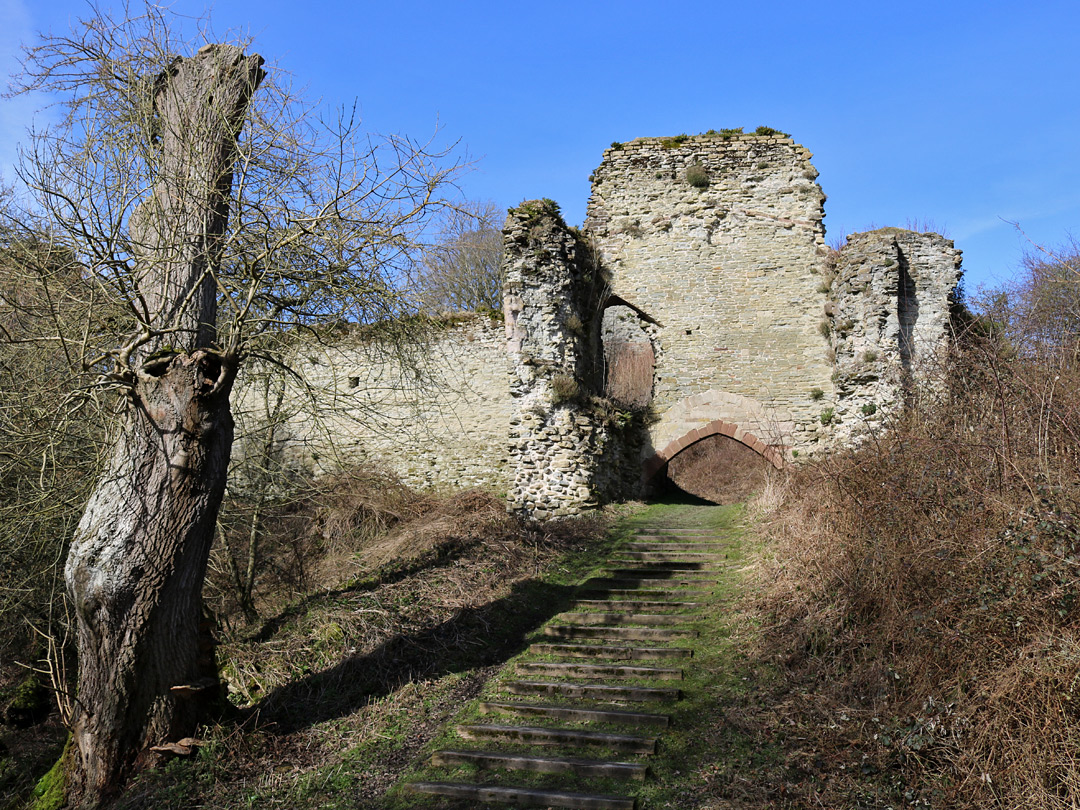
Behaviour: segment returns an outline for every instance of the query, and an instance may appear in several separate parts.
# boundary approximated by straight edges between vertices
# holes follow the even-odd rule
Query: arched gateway
[[[764,458],[778,470],[784,466],[783,450],[766,444],[751,433],[740,429],[738,425],[722,420],[714,420],[703,426],[693,430],[674,440],[645,460],[642,466],[642,480],[647,483],[670,461],[681,452],[700,441],[714,435],[724,436],[739,442],[753,450]]]
[[[300,469],[329,472],[342,459],[386,462],[411,484],[422,486],[485,486],[506,491],[509,509],[535,519],[575,514],[604,502],[641,496],[644,486],[666,463],[669,475],[693,467],[719,446],[757,462],[747,447],[775,466],[855,443],[867,429],[881,429],[902,404],[910,385],[931,385],[920,369],[948,345],[961,253],[941,235],[886,228],[851,236],[839,251],[825,246],[823,195],[809,151],[780,133],[763,129],[759,135],[730,130],[612,144],[594,173],[584,228],[568,228],[552,200],[526,201],[509,213],[504,230],[504,336],[494,320],[450,318],[431,331],[427,357],[398,362],[401,353],[360,330],[331,345],[297,344],[296,363],[311,363],[304,375],[340,392],[333,409],[314,418],[306,412],[307,392],[289,393],[298,413],[280,430],[283,457]],[[249,411],[266,412],[253,385]]]

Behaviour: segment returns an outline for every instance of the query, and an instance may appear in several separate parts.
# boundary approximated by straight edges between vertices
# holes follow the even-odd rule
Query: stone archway
[[[728,437],[745,445],[760,455],[776,468],[780,469],[785,465],[782,449],[766,444],[753,434],[739,429],[739,425],[719,419],[709,422],[701,427],[690,431],[672,441],[645,461],[643,465],[643,481],[647,483],[676,455],[692,445],[710,436],[719,435]]]

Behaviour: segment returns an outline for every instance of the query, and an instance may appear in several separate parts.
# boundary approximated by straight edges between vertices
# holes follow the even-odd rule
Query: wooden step
[[[635,597],[652,599],[669,597],[675,599],[689,598],[694,599],[711,596],[711,591],[683,589],[669,589],[647,588],[590,588],[579,591],[583,598],[590,599],[602,595],[624,597]]]
[[[731,530],[722,531],[715,529],[691,529],[684,526],[648,526],[650,527],[636,529],[633,534],[638,535],[689,535],[693,537],[705,536],[710,537],[727,537],[731,535]]]
[[[683,615],[640,613],[616,612],[597,613],[593,612],[568,612],[555,615],[554,619],[569,624],[592,625],[635,625],[654,626],[675,625],[686,624],[687,618]]]
[[[636,589],[661,588],[706,587],[714,584],[712,580],[682,578],[677,576],[670,578],[657,578],[649,577],[639,578],[617,577],[597,577],[591,578],[582,583],[580,587],[591,589]]]
[[[469,740],[487,740],[534,745],[583,746],[595,746],[634,753],[653,754],[656,749],[656,739],[631,735],[557,728],[486,724],[471,724],[456,726],[457,735]]]
[[[702,607],[704,603],[686,601],[628,600],[580,599],[573,602],[571,606],[591,609],[602,608],[633,610],[640,609],[650,610],[671,609],[693,609]]]
[[[696,561],[684,562],[668,560],[646,561],[635,559],[612,558],[606,563],[610,566],[634,568],[646,570],[666,570],[699,571],[718,575],[728,572],[733,566],[729,564],[714,565]]]
[[[549,625],[543,629],[543,635],[560,638],[584,638],[634,640],[671,640],[696,637],[698,632],[679,628],[647,628],[625,627],[585,626]]]
[[[687,552],[719,554],[727,556],[724,552],[730,553],[730,547],[724,544],[706,543],[654,542],[631,542],[623,545],[619,551],[650,551],[673,552]]]
[[[519,695],[545,695],[606,700],[640,702],[660,702],[681,699],[681,692],[678,688],[625,686],[593,684],[578,684],[562,682],[508,681],[502,685],[508,693]]]
[[[536,773],[555,774],[570,773],[587,777],[603,777],[644,780],[648,767],[643,763],[620,762],[569,757],[551,757],[484,751],[443,750],[434,752],[430,760],[432,765],[438,767],[472,766],[482,768],[492,768],[527,771]]]
[[[729,559],[723,554],[710,553],[649,551],[619,551],[623,558],[638,561],[658,561],[678,563],[693,562],[707,562],[716,563]]]
[[[431,782],[414,782],[407,785],[409,790],[419,793],[465,799],[487,803],[504,803],[522,806],[560,808],[570,808],[574,810],[635,810],[635,800],[630,797],[594,794],[587,794],[554,790],[544,790],[459,783]]]
[[[666,534],[638,534],[629,539],[628,542],[635,543],[677,543],[718,545],[730,549],[734,545],[726,538],[714,535],[688,535]]]
[[[721,576],[720,572],[671,568],[649,567],[621,567],[600,569],[599,578],[663,579],[670,578],[679,578],[697,581],[713,582]]]
[[[525,675],[559,677],[573,677],[598,679],[607,678],[636,678],[660,680],[683,680],[682,669],[618,665],[600,665],[572,663],[522,662],[515,665],[517,674]]]
[[[686,648],[655,648],[576,644],[545,644],[540,643],[530,645],[529,652],[538,655],[551,655],[575,658],[619,660],[656,660],[686,658],[692,657],[693,650]]]
[[[482,702],[477,705],[481,713],[506,713],[525,716],[536,716],[554,718],[575,722],[584,722],[655,726],[667,728],[670,724],[670,716],[661,714],[615,710],[587,709],[579,707],[542,704],[531,704],[512,702]]]
[[[691,540],[714,541],[718,542],[728,540],[724,535],[711,532],[686,532],[666,531],[652,530],[654,531],[634,533],[634,537],[644,541],[655,540]]]

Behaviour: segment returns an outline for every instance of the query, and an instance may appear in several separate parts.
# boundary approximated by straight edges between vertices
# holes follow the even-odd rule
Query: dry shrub
[[[354,565],[362,572],[369,573],[383,566],[415,560],[432,551],[452,543],[467,542],[469,538],[485,535],[490,532],[502,533],[510,519],[503,501],[491,493],[476,488],[455,493],[441,498],[413,493],[407,504],[410,511],[400,514],[393,527],[388,525],[381,534],[372,536],[359,545],[352,544]]]
[[[212,608],[229,627],[246,613],[249,621],[280,609],[286,603],[314,589],[334,587],[363,568],[359,560],[368,548],[384,542],[386,533],[400,523],[414,519],[432,508],[438,499],[411,490],[392,471],[369,464],[277,490],[233,495],[223,506],[219,524],[219,539],[211,560],[206,595]],[[250,564],[256,573],[252,589],[250,610],[244,611],[243,588],[237,581]],[[235,566],[227,558],[233,555]]]
[[[1019,353],[974,321],[935,385],[915,393],[905,414],[857,450],[809,465],[792,474],[786,501],[772,512],[773,557],[760,568],[771,647],[796,685],[787,708],[821,746],[841,746],[856,762],[824,783],[816,797],[829,806],[846,807],[876,784],[877,796],[909,806],[1067,808],[1080,806],[1080,507],[1076,450],[1080,431],[1080,371],[1071,352]]]
[[[652,399],[655,356],[651,343],[644,341],[614,341],[605,347],[608,365],[605,395],[625,407],[640,409],[648,407]]]
[[[683,491],[718,504],[729,504],[741,502],[763,488],[769,476],[769,463],[751,448],[727,436],[715,435],[701,440],[675,456],[668,464],[667,476],[677,487]]]

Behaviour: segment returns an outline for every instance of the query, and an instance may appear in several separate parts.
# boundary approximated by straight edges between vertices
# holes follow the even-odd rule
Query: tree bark
[[[177,59],[155,84],[153,102],[158,128],[157,179],[152,193],[132,218],[130,229],[142,298],[146,303],[145,324],[157,337],[135,359],[126,408],[112,445],[109,464],[91,497],[71,545],[64,574],[76,615],[79,668],[69,786],[69,805],[94,807],[115,793],[152,746],[193,734],[200,712],[200,696],[216,694],[217,677],[211,649],[200,643],[201,590],[223,490],[234,430],[228,399],[236,368],[234,359],[214,350],[217,268],[227,216],[237,136],[252,93],[262,78],[261,58],[231,46],[213,45],[189,59]]]

